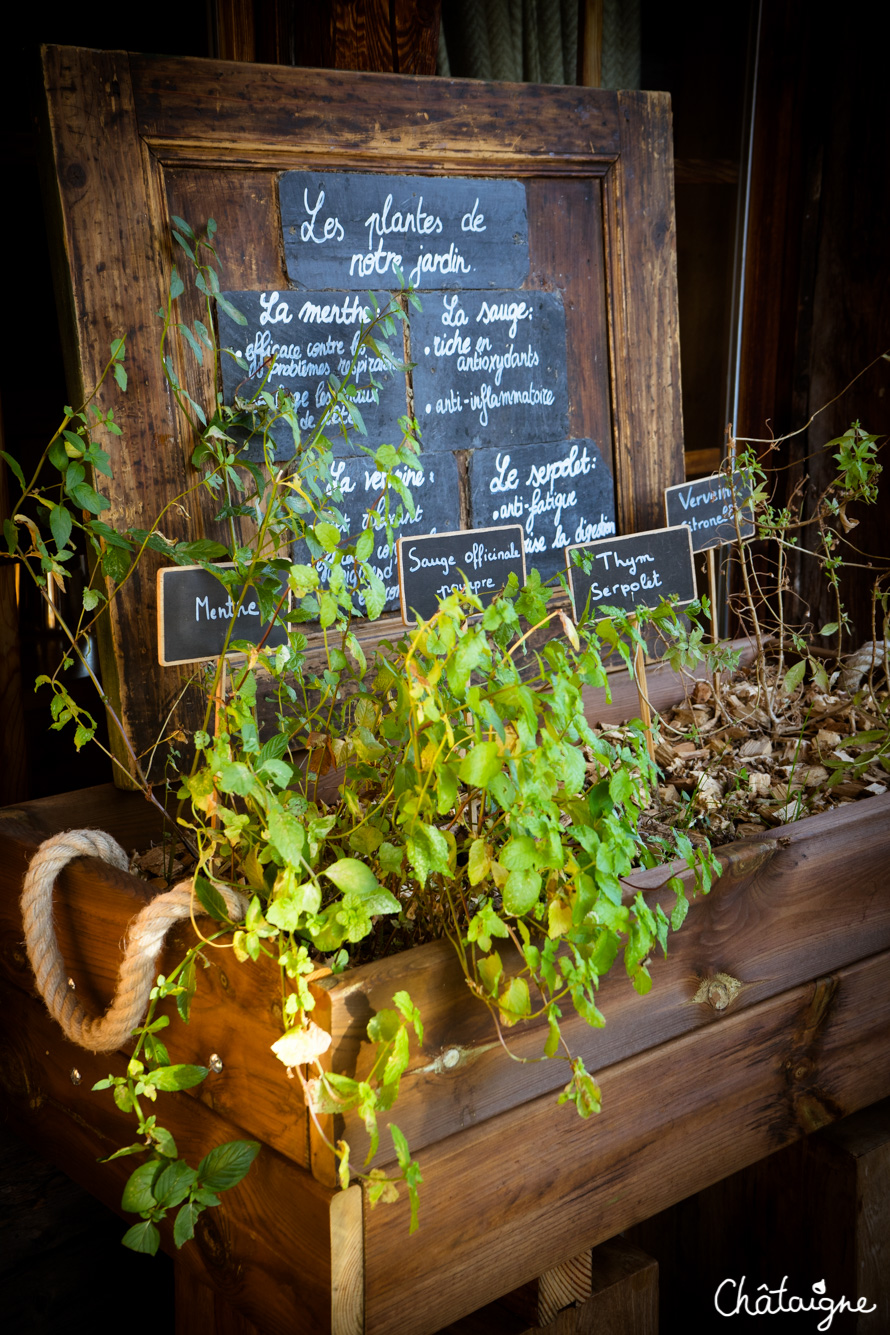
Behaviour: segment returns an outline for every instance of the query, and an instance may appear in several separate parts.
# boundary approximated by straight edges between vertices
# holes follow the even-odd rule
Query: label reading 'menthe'
[[[286,643],[286,626],[276,623],[271,626],[261,615],[255,591],[248,587],[236,606],[226,588],[213,573],[200,566],[162,568],[157,576],[158,653],[160,665],[167,666],[221,657],[231,625],[231,640],[258,644],[262,639],[265,647],[274,648]]]

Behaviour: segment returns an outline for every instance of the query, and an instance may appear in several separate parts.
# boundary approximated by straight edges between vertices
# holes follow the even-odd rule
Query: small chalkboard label
[[[410,314],[415,410],[425,450],[561,441],[568,433],[565,313],[559,293],[522,290],[425,294],[422,311]]]
[[[720,473],[665,489],[666,518],[669,526],[685,524],[691,529],[693,549],[696,552],[735,541],[738,536],[749,539],[755,532],[751,503],[752,491],[750,480],[737,470],[731,477]],[[740,533],[737,533],[734,515],[738,512]]]
[[[616,534],[613,480],[593,440],[579,439],[550,444],[474,450],[468,461],[473,525],[514,520],[523,524],[526,559],[546,579],[565,567],[565,550],[569,545],[586,543]]]
[[[437,611],[437,600],[467,586],[485,603],[490,602],[506,584],[510,574],[514,572],[521,586],[525,581],[525,564],[522,529],[518,524],[399,539],[398,566],[403,621],[410,625],[417,616],[427,621]]]
[[[383,611],[397,610],[400,606],[396,551],[398,538],[453,530],[460,522],[460,500],[457,463],[453,454],[440,453],[422,461],[422,468],[397,467],[394,472],[409,490],[415,505],[415,515],[411,517],[394,488],[389,490],[389,511],[391,517],[401,510],[403,517],[400,523],[393,524],[394,540],[391,548],[387,537],[385,479],[369,457],[333,459],[327,491],[345,522],[338,526],[342,535],[354,541],[367,526],[369,513],[375,530],[374,550],[367,561],[387,589]],[[293,546],[293,559],[299,564],[311,560],[307,545],[301,541]],[[330,570],[321,562],[317,566],[324,587],[329,583]],[[359,594],[354,600],[357,615],[365,614],[362,599]],[[353,569],[346,567],[347,583],[355,584]]]
[[[302,287],[364,290],[381,282],[390,287],[400,286],[397,269],[407,284],[418,289],[517,286],[526,280],[529,268],[528,231],[525,188],[521,181],[351,173],[294,171],[282,174],[279,193],[285,255],[289,279]]]
[[[209,571],[200,566],[160,568],[157,578],[158,656],[162,667],[217,658],[221,655],[234,612],[234,604],[223,584]],[[241,603],[232,633],[232,639],[257,644],[262,639],[269,624],[262,619],[253,589],[248,588]],[[274,624],[264,642],[265,647],[275,648],[287,642],[285,625]]]
[[[582,616],[589,599],[591,615],[602,605],[614,606],[626,613],[633,613],[637,607],[656,607],[665,599],[675,596],[682,605],[697,597],[690,530],[685,526],[654,530],[570,548],[566,552],[569,580],[576,617]],[[585,572],[572,558],[576,551],[591,557],[589,571]]]
[[[398,421],[406,412],[406,381],[403,372],[393,372],[384,359],[360,344],[361,332],[377,314],[367,292],[361,295],[352,292],[232,291],[223,295],[248,321],[241,326],[220,307],[218,312],[220,345],[231,349],[247,363],[246,370],[226,353],[221,358],[224,403],[233,404],[235,396],[250,400],[261,387],[273,394],[282,388],[290,395],[301,433],[311,432],[320,422],[332,399],[330,379],[349,380],[358,393],[351,399],[361,416],[368,435],[358,433],[346,408],[338,405],[325,421],[325,431],[339,449],[352,448],[351,440],[370,447],[393,442],[393,434],[399,435]],[[272,428],[276,459],[290,458],[295,452],[293,432],[283,421]],[[247,458],[262,459],[262,439],[256,436],[248,442]],[[386,309],[390,300],[389,293],[376,293],[378,309]],[[392,355],[402,358],[401,325]],[[343,425],[349,433],[344,443]]]

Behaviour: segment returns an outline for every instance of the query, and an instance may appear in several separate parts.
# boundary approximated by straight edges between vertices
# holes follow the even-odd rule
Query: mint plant
[[[415,422],[400,418],[392,443],[366,450],[382,480],[381,502],[358,532],[346,535],[332,465],[336,435],[349,428],[359,440],[364,428],[349,375],[330,381],[330,399],[313,430],[302,433],[288,395],[261,386],[248,396],[204,409],[182,384],[169,349],[178,337],[198,363],[235,354],[214,343],[214,305],[222,303],[212,221],[201,235],[176,218],[172,233],[204,303],[203,319],[180,317],[185,281],[175,267],[162,320],[161,349],[168,385],[194,433],[194,485],[210,492],[228,541],[168,542],[158,519],[148,531],[114,526],[101,518],[108,504],[93,484],[111,469],[111,453],[95,441],[119,431],[111,413],[69,409],[31,481],[8,459],[22,492],[6,530],[7,557],[19,561],[46,597],[50,578],[63,580],[80,534],[92,550],[95,565],[79,621],[64,627],[73,653],[146,550],[214,572],[237,610],[249,587],[265,618],[287,626],[281,647],[239,641],[230,629],[221,657],[206,674],[204,725],[179,742],[176,820],[195,858],[195,902],[215,923],[212,939],[245,967],[264,957],[278,970],[284,1031],[272,1050],[301,1083],[312,1118],[356,1109],[371,1139],[366,1163],[356,1166],[344,1141],[332,1145],[342,1186],[361,1176],[373,1205],[408,1189],[415,1228],[421,1173],[397,1124],[389,1124],[399,1171],[390,1177],[368,1166],[378,1147],[379,1119],[393,1108],[413,1044],[423,1044],[423,1020],[406,991],[367,1024],[376,1057],[361,1082],[326,1066],[330,1036],[315,1023],[311,977],[321,967],[339,972],[374,948],[397,949],[438,936],[451,941],[472,992],[486,1008],[506,1048],[512,1027],[534,1016],[547,1021],[542,1056],[566,1060],[568,1081],[559,1097],[586,1118],[600,1108],[600,1090],[566,1039],[560,1022],[569,1008],[595,1027],[604,1022],[596,1000],[600,981],[618,959],[639,994],[650,990],[650,960],[684,921],[689,901],[679,876],[668,881],[676,899],[670,915],[622,892],[622,880],[636,864],[655,861],[637,829],[657,775],[639,724],[618,740],[597,735],[584,720],[582,688],[608,686],[603,656],[616,651],[629,664],[639,625],[618,614],[572,622],[564,579],[545,587],[534,570],[523,589],[514,580],[486,607],[467,588],[443,599],[432,618],[382,641],[369,657],[356,631],[357,607],[378,618],[387,594],[371,563],[375,523],[393,531],[414,502],[399,470],[423,468]],[[217,1148],[191,1169],[152,1110],[158,1093],[199,1085],[207,1068],[175,1063],[162,1039],[171,1003],[186,1022],[205,942],[199,941],[170,975],[157,980],[125,1074],[98,1082],[137,1123],[137,1140],[117,1155],[147,1154],[127,1184],[122,1205],[142,1217],[124,1240],[137,1250],[156,1251],[159,1222],[173,1209],[176,1245],[192,1237],[196,1219],[245,1173],[257,1147],[248,1141]],[[391,349],[415,295],[408,290],[373,312],[355,350],[398,372],[408,370]],[[667,636],[675,660],[688,666],[703,654],[704,632],[695,622],[685,630],[668,604],[648,616]],[[696,891],[707,893],[719,864],[680,830],[662,852],[685,859]],[[96,732],[55,674],[53,727],[73,723],[78,747]],[[123,342],[114,345],[106,371],[126,390]],[[225,886],[246,898],[246,914],[234,922],[226,911]],[[294,438],[293,458],[276,463],[275,440],[285,428]],[[140,762],[129,747],[135,781],[158,802]],[[260,442],[261,461],[244,457],[245,434]],[[308,628],[323,636],[321,657],[308,654]],[[234,520],[244,517],[254,525],[251,541],[240,540]],[[261,717],[257,701],[271,695],[276,702],[272,721]],[[124,734],[98,681],[99,699]]]

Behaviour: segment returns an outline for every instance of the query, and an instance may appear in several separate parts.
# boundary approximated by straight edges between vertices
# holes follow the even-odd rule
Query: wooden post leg
[[[884,1100],[816,1133],[805,1142],[804,1180],[815,1197],[809,1219],[819,1245],[812,1279],[825,1278],[827,1293],[837,1300],[843,1294],[854,1307],[861,1297],[873,1311],[858,1311],[854,1319],[846,1315],[847,1328],[859,1335],[882,1335],[890,1330],[890,1100]]]
[[[200,1279],[194,1269],[177,1257],[174,1262],[175,1286],[175,1335],[262,1335],[259,1329],[228,1302],[224,1296]]]
[[[658,1264],[654,1259],[624,1237],[617,1237],[552,1269],[498,1301],[445,1328],[439,1335],[658,1335]]]

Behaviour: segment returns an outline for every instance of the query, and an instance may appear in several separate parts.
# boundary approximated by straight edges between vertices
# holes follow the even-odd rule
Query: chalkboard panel
[[[302,432],[314,429],[331,399],[329,380],[347,378],[362,328],[373,318],[374,310],[367,293],[286,291],[230,291],[223,296],[248,319],[242,327],[219,307],[219,335],[222,348],[231,348],[248,363],[246,372],[229,354],[221,356],[224,403],[231,404],[236,395],[250,399],[261,386],[272,392],[283,389],[292,397]],[[361,445],[399,444],[398,419],[406,413],[406,386],[404,373],[393,373],[382,359],[362,348],[350,379],[359,392],[353,400],[362,417],[368,436],[358,433],[345,409],[337,408],[328,420],[325,431],[341,451]],[[292,457],[295,448],[291,429],[284,423],[273,428],[277,459]],[[248,458],[262,458],[262,442],[256,437],[248,445]],[[401,325],[392,352],[402,358]],[[389,293],[376,293],[381,310],[390,303]],[[349,429],[345,442],[340,425]],[[380,389],[370,384],[372,375]]]
[[[409,489],[415,504],[415,514],[413,518],[405,512],[398,493],[389,489],[389,514],[394,515],[401,505],[404,516],[402,521],[394,526],[394,545],[390,548],[385,525],[384,479],[368,457],[334,459],[332,467],[332,486],[327,487],[333,503],[343,516],[345,522],[338,526],[343,536],[354,541],[367,525],[367,515],[371,511],[376,532],[375,548],[368,561],[386,587],[385,611],[397,610],[400,604],[395,541],[401,536],[413,536],[452,530],[461,522],[457,463],[453,455],[443,453],[425,460],[423,471],[400,467],[395,471]],[[292,547],[294,562],[305,563],[310,559],[307,544],[300,542]],[[355,600],[357,614],[362,615],[364,610],[361,598]],[[328,573],[322,564],[320,571],[324,586],[328,581]],[[340,499],[333,493],[339,491]]]
[[[286,172],[281,178],[279,196],[288,277],[302,287],[366,290],[383,280],[391,287],[401,286],[395,269],[399,269],[408,284],[419,289],[518,286],[528,277],[529,261],[525,186],[518,181],[347,173]]]
[[[522,445],[505,449],[479,449],[470,454],[469,465],[472,523],[477,527],[493,521],[518,520],[523,524],[526,561],[546,578],[565,568],[565,549],[571,544],[587,543],[616,533],[613,480],[593,440],[579,439],[544,445]]]
[[[740,472],[734,472],[731,480],[725,474],[718,474],[664,489],[668,525],[687,524],[691,530],[693,550],[697,552],[734,541],[737,537],[733,510],[739,510],[739,532],[743,538],[753,537],[755,530],[750,503],[752,491],[749,480]]]
[[[199,566],[161,568],[157,575],[158,658],[162,667],[216,658],[221,655],[234,610],[232,601],[226,589],[212,573]],[[253,591],[248,587],[231,637],[257,644],[262,638],[269,623],[262,621]],[[264,642],[265,646],[275,648],[286,642],[286,627],[275,623]]]
[[[561,441],[568,435],[565,316],[561,298],[556,292],[515,291],[431,293],[422,297],[423,311],[411,313],[410,323],[415,411],[426,450]]]
[[[565,552],[576,618],[583,614],[589,595],[591,612],[605,604],[631,614],[637,607],[657,607],[663,599],[676,595],[680,603],[688,603],[696,597],[696,590],[690,529],[684,526],[654,530],[570,548]],[[572,554],[576,551],[591,554],[589,574],[575,564]]]
[[[398,568],[403,622],[410,625],[418,616],[427,621],[437,611],[437,600],[465,586],[465,580],[484,604],[490,602],[505,585],[512,572],[522,585],[525,581],[525,564],[522,529],[518,524],[400,539],[398,546]]]

